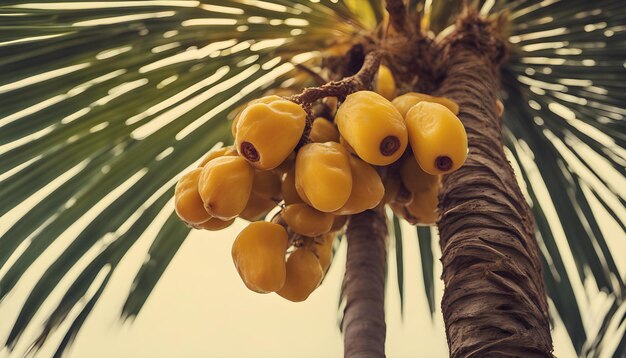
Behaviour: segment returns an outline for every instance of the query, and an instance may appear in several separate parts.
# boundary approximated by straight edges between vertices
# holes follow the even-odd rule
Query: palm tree
[[[459,0],[395,1],[272,0],[168,1],[151,0],[104,2],[5,1],[0,7],[3,33],[0,44],[0,299],[7,297],[25,272],[51,245],[63,242],[68,246],[43,274],[24,303],[6,343],[12,348],[53,290],[73,267],[82,270],[48,318],[33,348],[39,348],[81,300],[86,300],[59,344],[58,356],[68,347],[94,307],[124,255],[152,224],[160,226],[123,306],[122,317],[135,317],[190,231],[176,219],[170,201],[177,176],[217,143],[231,141],[228,119],[234,109],[276,87],[300,89],[317,84],[318,79],[338,79],[368,70],[366,59],[374,53],[393,68],[402,87],[441,94],[457,101],[470,138],[470,156],[466,166],[445,178],[440,203],[439,233],[446,290],[442,304],[451,356],[459,357],[504,354],[515,356],[549,356],[552,350],[547,309],[562,320],[578,355],[622,357],[626,350],[624,276],[615,242],[624,239],[626,216],[623,187],[625,168],[624,92],[626,14],[620,1],[553,0],[473,1],[477,12],[466,9]],[[343,321],[346,356],[384,356],[385,327],[383,306],[388,234],[387,222],[382,211],[369,211],[352,218],[346,234],[349,250],[342,299],[346,300]],[[427,300],[434,313],[432,236],[427,228],[417,228]],[[599,322],[593,325],[580,313],[588,309],[587,291],[604,291],[609,302]],[[399,218],[393,218],[399,289],[403,287],[402,235]],[[502,121],[497,114],[496,98],[502,98],[505,110]],[[78,224],[80,234],[68,238],[67,229]],[[91,258],[85,266],[78,263],[83,257]]]

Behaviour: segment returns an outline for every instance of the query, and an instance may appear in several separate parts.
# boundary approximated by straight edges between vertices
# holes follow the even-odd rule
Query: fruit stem
[[[318,87],[313,87],[305,88],[300,94],[289,97],[288,99],[296,103],[303,105],[309,105],[317,100],[326,97],[337,97],[341,102],[350,94],[370,87],[376,73],[380,64],[382,53],[379,51],[371,51],[366,55],[361,69],[354,75],[343,79],[339,81],[333,81]]]

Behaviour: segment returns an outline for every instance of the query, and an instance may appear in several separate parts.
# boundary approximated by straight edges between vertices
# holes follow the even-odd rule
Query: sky
[[[230,253],[232,241],[246,223],[238,220],[233,226],[219,233],[193,231],[173,260],[136,321],[123,323],[118,319],[120,310],[136,271],[144,260],[143,254],[151,242],[142,238],[124,260],[78,337],[68,356],[81,358],[128,357],[231,357],[236,358],[343,357],[342,339],[337,324],[337,305],[345,258],[346,246],[342,244],[324,282],[304,303],[291,303],[274,294],[257,294],[245,288],[234,267]],[[447,348],[442,317],[439,309],[431,321],[423,286],[416,235],[410,233],[404,243],[405,297],[404,316],[400,312],[400,304],[395,269],[390,269],[386,291],[387,337],[387,357],[447,357]],[[28,272],[22,281],[0,306],[0,340],[5,338],[25,296],[35,282],[36,277],[45,270],[45,259]],[[562,326],[557,326],[554,332],[556,354],[560,357],[575,357]],[[55,333],[36,357],[50,357],[67,326],[67,322]],[[27,339],[23,339],[14,352],[0,351],[0,357],[21,357],[27,348]],[[48,312],[64,291],[57,289],[52,301],[43,306]],[[25,338],[33,338],[40,328],[36,325],[28,328]],[[437,301],[443,293],[442,283],[437,279]],[[395,268],[395,255],[392,246],[389,262],[391,268]],[[436,277],[441,274],[441,265],[436,261]],[[35,320],[40,324],[46,316],[39,314]],[[66,287],[71,281],[65,279],[62,285]],[[404,231],[412,233],[411,227],[406,226]],[[434,246],[435,256],[439,257],[438,248]]]

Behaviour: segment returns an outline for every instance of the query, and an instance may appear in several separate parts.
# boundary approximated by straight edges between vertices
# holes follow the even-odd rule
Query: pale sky
[[[234,225],[220,233],[193,232],[183,245],[159,283],[135,323],[122,325],[117,318],[134,274],[143,260],[143,254],[150,244],[148,240],[140,240],[126,258],[80,333],[68,357],[130,357],[247,357],[267,358],[294,357],[343,357],[342,340],[337,325],[337,301],[345,260],[345,245],[342,245],[324,283],[304,303],[291,303],[274,294],[262,295],[254,293],[245,288],[233,266],[230,251],[233,239],[246,223],[239,221]],[[401,318],[395,271],[395,255],[391,247],[389,278],[387,289],[387,357],[447,357],[447,349],[441,313],[437,312],[434,323],[430,319],[423,288],[416,237],[410,237],[404,244],[405,266],[405,305],[404,322]],[[32,270],[0,306],[0,339],[4,340],[22,302],[35,279],[45,268],[43,261]],[[574,357],[573,353],[562,326],[558,326],[554,334],[557,357]],[[2,350],[0,357],[21,357],[27,346],[25,338],[12,355]],[[50,357],[56,346],[48,343],[37,357]],[[24,338],[34,337],[40,327],[31,327]],[[55,344],[63,337],[57,332],[49,340]],[[442,293],[442,283],[437,281],[438,301]],[[436,276],[440,276],[441,268],[438,260]],[[57,301],[64,292],[55,290]],[[37,321],[41,322],[46,317],[38,314]],[[68,324],[63,324],[61,332],[68,328]],[[65,280],[63,287],[70,283]]]

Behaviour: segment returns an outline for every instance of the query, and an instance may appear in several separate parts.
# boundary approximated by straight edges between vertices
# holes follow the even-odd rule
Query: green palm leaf
[[[222,1],[219,6],[191,1],[122,2],[109,3],[72,3],[3,4],[0,13],[10,30],[0,41],[2,49],[0,87],[4,102],[0,114],[0,194],[3,198],[0,214],[4,218],[17,217],[0,238],[0,267],[8,265],[0,281],[0,298],[6,296],[40,255],[77,222],[89,222],[44,274],[29,295],[6,342],[11,348],[59,281],[93,249],[103,244],[105,249],[88,264],[67,291],[60,305],[50,316],[33,348],[38,348],[69,313],[104,269],[111,271],[161,211],[173,211],[169,202],[176,177],[217,142],[230,140],[226,115],[235,107],[294,76],[296,63],[314,63],[320,55],[308,51],[333,45],[339,33],[348,36],[360,27],[347,8],[326,2],[316,4],[287,2],[249,4],[238,1]],[[140,269],[123,310],[123,315],[136,315],[167,265],[188,234],[188,229],[172,218],[164,224],[148,253],[150,260]],[[109,280],[110,272],[69,330],[59,351],[71,341]],[[19,217],[12,210],[27,199],[39,202]],[[50,191],[44,198],[37,198],[38,190]],[[22,253],[17,249],[27,243]],[[302,87],[302,81],[292,85]]]
[[[624,123],[620,120],[626,112],[623,107],[624,87],[620,80],[624,74],[623,58],[626,50],[623,46],[623,35],[606,31],[622,26],[625,20],[623,8],[618,1],[603,1],[597,4],[580,1],[555,1],[541,7],[534,1],[518,1],[506,6],[511,20],[510,39],[513,45],[511,58],[502,72],[508,147],[518,163],[534,213],[544,258],[544,274],[549,294],[569,333],[575,348],[580,353],[590,333],[585,331],[581,316],[582,298],[572,287],[571,281],[584,282],[591,277],[597,289],[611,293],[619,303],[624,299],[624,272],[619,271],[602,228],[603,221],[591,207],[589,200],[598,200],[613,219],[624,230],[624,202],[626,195],[619,183],[624,180]],[[571,256],[575,265],[575,271],[567,270],[564,257]]]

